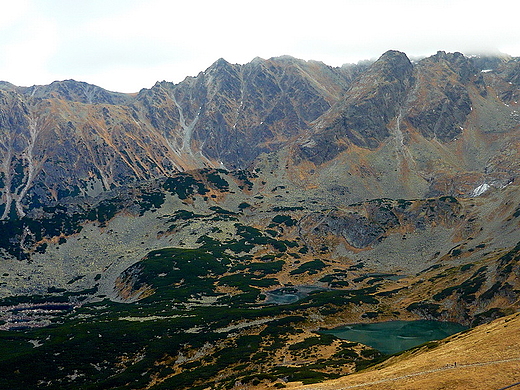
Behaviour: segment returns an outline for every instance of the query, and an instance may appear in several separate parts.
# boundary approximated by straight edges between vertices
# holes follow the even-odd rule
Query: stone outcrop
[[[472,104],[468,90],[470,84],[481,86],[481,75],[473,66],[470,60],[460,53],[448,54],[439,51],[437,54],[420,62],[416,68],[417,87],[407,108],[407,120],[427,138],[448,142],[460,134],[472,108]]]
[[[389,136],[388,123],[399,113],[400,107],[413,80],[412,75],[413,66],[405,54],[395,51],[389,51],[383,55],[354,81],[342,100],[335,105],[326,115],[317,122],[314,128],[315,133],[310,140],[306,140],[300,146],[300,151],[304,158],[309,159],[319,164],[333,158],[341,151],[345,149],[345,144],[351,143],[361,147],[373,149]]]

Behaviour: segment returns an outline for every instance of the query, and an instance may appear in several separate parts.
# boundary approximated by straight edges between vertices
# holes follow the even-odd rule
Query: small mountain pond
[[[333,290],[333,289],[317,285],[296,285],[294,286],[287,286],[268,291],[264,293],[265,299],[263,303],[283,305],[295,303],[304,298],[314,291]],[[371,278],[375,281],[386,279],[395,281],[406,277],[406,275],[375,273],[371,273],[360,276],[359,281],[369,278]]]
[[[326,290],[322,287],[312,286],[299,286],[289,286],[280,288],[270,291],[264,293],[266,297],[265,301],[262,303],[283,305],[290,304],[294,303],[307,296],[311,292],[319,290]]]
[[[414,347],[433,340],[439,340],[466,329],[467,327],[458,323],[424,320],[419,320],[415,321],[393,321],[377,323],[359,324],[354,324],[320,332],[327,334],[332,334],[342,339],[364,344],[376,349],[385,354],[394,354]]]

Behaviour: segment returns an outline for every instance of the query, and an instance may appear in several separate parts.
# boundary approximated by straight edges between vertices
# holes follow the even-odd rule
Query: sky
[[[459,51],[467,55],[499,52],[520,57],[520,28],[518,23],[517,0],[321,0],[317,1],[269,0],[256,1],[234,0],[189,0],[0,0],[0,79],[21,86],[49,84],[56,80],[73,79],[90,83],[118,92],[136,92],[163,80],[177,83],[206,69],[220,57],[232,63],[245,64],[256,57],[269,58],[286,54],[305,60],[317,60],[333,66],[377,58],[387,50],[400,50],[412,57],[430,56],[441,50],[449,52]]]

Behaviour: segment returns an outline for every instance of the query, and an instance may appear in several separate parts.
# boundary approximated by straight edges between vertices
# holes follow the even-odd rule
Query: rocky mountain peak
[[[378,95],[384,94],[386,97],[382,103],[386,105],[393,104],[389,101],[396,98],[395,94],[401,95],[406,89],[410,87],[412,80],[411,78],[413,69],[413,65],[405,54],[397,51],[389,51],[385,53],[354,81],[346,96],[350,104],[357,100],[361,100],[370,99]]]
[[[223,58],[220,58],[212,64],[206,69],[204,73],[207,75],[209,74],[216,73],[229,70],[231,68],[233,68],[233,65],[229,62]]]
[[[386,52],[371,66],[370,71],[377,73],[384,77],[391,77],[401,79],[408,77],[413,67],[413,66],[406,54],[395,50],[390,50]]]
[[[466,83],[470,81],[471,76],[473,76],[479,72],[475,67],[471,59],[465,56],[459,52],[451,53],[447,53],[443,51],[439,51],[434,55],[422,61],[429,62],[441,64],[446,67],[447,67],[458,76],[458,81],[462,83]]]
[[[110,104],[114,105],[121,104],[127,104],[131,100],[130,96],[126,94],[109,91],[95,85],[84,82],[68,79],[70,80],[56,81],[48,85],[38,85],[27,88],[22,92],[26,95],[37,98],[50,98],[82,103],[87,104]]]
[[[413,96],[407,109],[407,119],[411,125],[427,138],[447,142],[453,140],[461,133],[472,106],[470,91],[478,91],[483,97],[487,93],[483,78],[479,70],[475,68],[471,60],[460,53],[446,53],[441,51],[433,56],[421,60],[415,68],[414,76],[417,80]]]
[[[3,90],[16,90],[18,87],[15,85],[9,82],[5,81],[0,81],[0,89]]]
[[[413,83],[413,65],[404,53],[392,50],[385,53],[364,72],[360,73],[352,83],[343,100],[339,101],[328,113],[321,118],[314,128],[314,134],[311,141],[305,139],[300,148],[303,159],[310,159],[315,163],[320,164],[333,158],[350,144],[369,149],[375,149],[390,135],[389,126],[390,121],[397,115],[408,91]]]

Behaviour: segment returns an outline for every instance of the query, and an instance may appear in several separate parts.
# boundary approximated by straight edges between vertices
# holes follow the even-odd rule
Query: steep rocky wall
[[[245,65],[231,64],[221,59],[195,77],[189,77],[179,84],[163,81],[134,95],[111,92],[95,86],[71,80],[55,82],[47,86],[19,87],[4,82],[0,86],[0,121],[2,136],[0,148],[0,189],[2,193],[0,217],[23,216],[32,205],[45,204],[69,196],[93,196],[128,183],[203,167],[245,168],[257,165],[257,158],[282,151],[288,158],[281,158],[276,174],[298,178],[313,176],[306,185],[327,188],[368,188],[369,197],[435,196],[468,194],[481,185],[505,185],[516,177],[520,116],[517,111],[518,60],[505,58],[492,62],[497,69],[482,73],[476,62],[458,53],[440,53],[413,64],[404,53],[389,51],[374,63],[333,68],[319,62],[282,57],[265,60],[258,58]],[[351,199],[360,200],[360,194]]]

